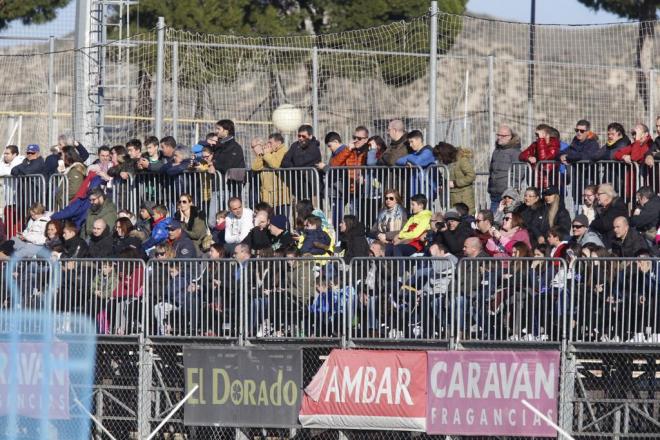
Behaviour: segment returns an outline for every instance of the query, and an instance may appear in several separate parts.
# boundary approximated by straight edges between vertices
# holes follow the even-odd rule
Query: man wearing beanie
[[[272,247],[274,251],[283,251],[294,245],[294,241],[287,227],[287,218],[282,215],[276,215],[270,220],[269,230],[271,237]]]

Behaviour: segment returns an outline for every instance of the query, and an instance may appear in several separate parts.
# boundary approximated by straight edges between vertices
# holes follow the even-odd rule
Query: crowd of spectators
[[[641,174],[649,175],[660,155],[660,135],[654,140],[645,124],[636,124],[629,139],[620,123],[609,124],[606,143],[601,146],[588,121],[579,120],[570,145],[562,141],[557,129],[541,123],[536,129],[536,141],[522,150],[520,138],[508,125],[499,126],[489,172],[490,209],[475,210],[473,150],[441,142],[435,146],[426,145],[421,130],[406,131],[402,120],[391,120],[387,128],[389,142],[359,125],[348,143],[336,131],[325,134],[326,155],[309,125],[300,126],[295,143],[287,147],[281,134],[251,139],[252,163],[247,167],[243,147],[236,142],[233,121],[219,120],[215,131],[194,147],[179,145],[173,137],[132,139],[124,145],[98,147],[93,162],[85,146],[64,137],[46,154],[39,145],[28,145],[22,157],[17,146],[6,146],[0,166],[0,176],[44,175],[46,182],[54,182],[52,211],[46,210],[46,201],[34,201],[25,213],[16,212],[18,195],[9,180],[4,183],[4,217],[19,219],[3,229],[0,258],[18,257],[31,263],[26,276],[31,279],[44,268],[31,261],[35,256],[65,260],[60,296],[75,295],[76,301],[61,300],[62,307],[93,308],[100,332],[128,332],[137,330],[145,284],[151,283],[153,324],[155,333],[229,334],[236,331],[237,292],[249,285],[250,328],[257,334],[337,334],[346,300],[360,318],[353,323],[365,335],[446,336],[449,285],[461,281],[462,299],[455,309],[461,333],[502,338],[523,337],[546,338],[559,332],[557,319],[546,315],[561,308],[558,279],[577,277],[576,272],[560,273],[565,266],[547,263],[546,257],[571,261],[587,258],[657,256],[659,248],[660,199],[650,185],[621,187],[610,181],[579,182],[581,202],[577,212],[566,210],[566,190],[555,175],[569,173],[573,162],[612,160],[639,164]],[[312,168],[322,177],[333,167],[380,166],[387,172],[402,167],[418,169],[440,164],[447,167],[446,189],[451,199],[448,207],[440,211],[430,203],[434,195],[418,191],[412,181],[367,195],[381,204],[376,213],[364,213],[348,202],[328,219],[319,198],[302,199],[293,187],[272,172],[279,169]],[[618,316],[631,311],[626,302],[633,302],[648,324],[658,316],[656,269],[632,264],[616,267],[609,283],[593,273],[580,273],[580,283],[597,291],[607,284],[624,286],[601,302]],[[348,265],[358,257],[398,257],[400,262],[388,269],[370,263],[352,273],[350,288],[341,282],[343,269],[324,260],[336,256]],[[226,206],[218,206],[206,192],[220,188],[194,188],[181,183],[180,176],[192,172],[205,177],[221,173]],[[140,193],[155,196],[141,199],[136,213],[114,204],[113,190],[130,181],[142,187]],[[518,160],[536,166],[535,187],[510,187],[509,167]],[[579,330],[590,338],[604,338],[622,319],[602,320],[590,315],[597,323]],[[160,188],[144,177],[164,176],[177,193],[171,203],[155,203]],[[241,270],[227,269],[221,274],[204,263],[229,259],[240,269],[256,262],[255,274],[246,277]],[[624,299],[630,267],[640,267],[640,297]],[[243,193],[248,170],[259,173],[258,187],[249,189],[259,201],[248,207]],[[275,325],[276,294],[287,295],[287,325]],[[140,261],[169,261],[147,276]],[[531,312],[522,317],[500,311],[514,303]],[[344,190],[360,180],[359,171],[347,174]],[[616,189],[635,192],[635,203],[626,203]],[[477,259],[459,274],[455,267],[464,257]],[[542,290],[553,293],[543,298],[544,306],[529,301]],[[259,264],[265,257],[282,257],[280,266]],[[498,264],[514,257],[528,257],[537,262]],[[442,263],[420,263],[427,260],[407,257],[442,257]],[[84,266],[82,260],[115,259]],[[533,287],[526,298],[520,283]],[[577,306],[594,309],[599,300]],[[98,311],[110,308],[113,303],[113,316]],[[222,325],[210,325],[218,315]],[[492,319],[478,315],[483,308]]]

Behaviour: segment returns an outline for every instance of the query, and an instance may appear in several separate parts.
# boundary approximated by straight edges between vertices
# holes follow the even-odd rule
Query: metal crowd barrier
[[[572,273],[570,303],[570,340],[574,342],[645,343],[660,343],[660,260],[647,258],[597,258],[593,259],[577,259],[570,268]]]
[[[143,260],[123,259],[68,259],[60,261],[59,281],[53,286],[56,290],[54,297],[54,309],[59,315],[56,328],[57,333],[74,334],[83,330],[76,328],[76,321],[68,318],[74,314],[82,315],[94,320],[98,335],[138,335],[143,333],[144,307],[148,300],[145,287],[145,266]]]
[[[603,183],[609,183],[613,185],[614,189],[625,202],[629,205],[635,201],[635,192],[640,185],[638,179],[640,177],[639,166],[634,162],[630,163],[614,160],[606,160],[597,162],[576,162],[567,168],[566,179],[564,183],[566,188],[566,194],[570,196],[575,202],[575,213],[580,204],[582,204],[582,195],[584,192],[584,188],[590,185],[597,185]]]
[[[490,195],[488,192],[488,181],[491,174],[483,172],[478,172],[474,183],[475,197],[475,208],[477,213],[480,210],[486,209],[490,209]]]
[[[349,338],[353,340],[372,339],[385,339],[448,340],[451,335],[451,304],[456,272],[456,268],[450,260],[439,258],[356,258],[351,263],[350,281],[355,292],[356,300],[350,302],[351,310],[348,325]]]
[[[283,339],[305,341],[312,339],[338,340],[344,336],[345,323],[349,316],[350,305],[356,302],[355,290],[352,283],[347,282],[343,261],[336,258],[298,258],[292,259],[274,258],[248,260],[245,267],[244,322],[246,339],[251,340]]]
[[[639,173],[639,187],[648,186],[652,188],[653,192],[657,194],[660,193],[660,162],[654,160],[653,166],[649,167],[648,165],[644,164],[638,165]]]
[[[47,260],[28,260],[18,261],[13,264],[8,261],[0,261],[0,332],[6,333],[10,331],[13,311],[32,312],[36,314],[52,312],[52,299],[55,293],[50,289],[52,285],[51,281],[55,273],[52,262]],[[39,334],[44,332],[46,322],[38,319],[21,320],[18,328],[21,333],[32,334]]]
[[[150,295],[144,305],[145,311],[145,332],[148,337],[206,337],[235,339],[241,336],[242,321],[240,311],[243,307],[244,287],[247,283],[245,267],[240,267],[235,260],[225,260],[179,259],[175,260],[153,260],[149,261],[145,278],[145,286]]]
[[[140,260],[96,259],[45,260],[29,259],[18,261],[10,271],[10,262],[2,262],[0,293],[0,329],[7,329],[12,310],[54,313],[52,323],[55,334],[75,334],[84,330],[73,316],[82,315],[93,321],[99,335],[208,339],[213,338],[246,341],[288,340],[297,341],[406,341],[504,342],[508,341],[602,343],[660,343],[660,259],[578,259],[568,266],[564,260],[545,258],[463,258],[456,267],[444,258],[402,259],[372,257],[354,259],[348,267],[339,258],[253,259],[241,264],[233,260],[153,260],[146,264]],[[23,333],[43,331],[45,320],[22,323]]]
[[[410,196],[421,193],[429,197],[429,203],[433,203],[436,186],[430,193],[426,170],[416,167],[402,167],[369,166],[365,167],[331,167],[326,170],[324,177],[324,206],[326,215],[333,225],[338,226],[341,222],[344,215],[351,214],[357,216],[368,229],[376,220],[379,210],[383,207],[385,192],[390,189],[394,189],[398,191],[406,208],[409,209]],[[437,170],[436,175],[443,172]]]
[[[49,210],[54,212],[62,209],[69,203],[68,198],[69,184],[67,176],[64,174],[54,174],[49,177],[47,190],[48,192],[48,206]]]
[[[427,188],[425,193],[429,199],[429,209],[433,211],[445,211],[451,208],[450,203],[450,189],[448,184],[450,173],[448,167],[443,164],[435,164],[426,168],[426,180]],[[476,180],[473,185],[476,185]]]
[[[316,208],[320,205],[321,189],[319,171],[315,168],[291,168],[256,171],[246,169],[245,183],[241,189],[241,198],[246,206],[253,207],[259,202],[266,202],[274,208],[275,212],[293,218],[295,202],[302,200],[310,200]],[[231,194],[231,186],[236,184],[225,179],[225,189],[222,194]],[[226,209],[228,199],[226,196],[221,208]]]
[[[135,183],[135,179],[132,177],[126,180],[120,179],[115,179],[106,185],[106,194],[113,202],[118,210],[125,209],[138,216],[138,210],[140,205],[139,192],[139,188]]]
[[[7,239],[14,237],[24,229],[30,219],[29,210],[31,205],[38,202],[43,204],[47,209],[46,196],[46,183],[43,175],[29,175],[25,176],[6,176],[0,177],[0,213],[4,221],[4,231]]]
[[[567,269],[565,261],[560,259],[538,258],[466,258],[461,260],[458,266],[458,274],[453,303],[457,341],[515,341],[560,342],[563,334],[563,322],[566,291]]]
[[[534,169],[528,162],[513,162],[508,171],[508,182],[507,187],[516,189],[522,195],[528,186],[534,186]]]

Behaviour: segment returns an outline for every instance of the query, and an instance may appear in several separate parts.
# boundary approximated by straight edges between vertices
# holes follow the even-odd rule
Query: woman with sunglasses
[[[378,214],[376,220],[368,234],[369,238],[379,241],[384,244],[391,243],[398,235],[408,218],[408,214],[403,206],[401,195],[396,189],[387,189],[385,192],[384,205]]]
[[[184,230],[197,248],[199,251],[203,238],[209,233],[204,214],[197,207],[193,205],[193,200],[191,194],[182,194],[178,200],[178,208],[174,216],[175,220],[179,221],[182,225]]]

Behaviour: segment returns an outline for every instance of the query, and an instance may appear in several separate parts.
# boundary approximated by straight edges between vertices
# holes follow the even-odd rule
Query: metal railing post
[[[656,113],[655,104],[656,95],[655,91],[656,75],[656,70],[652,68],[649,72],[649,82],[648,91],[649,107],[649,111],[648,126],[651,133],[655,126]]]
[[[312,124],[314,133],[318,136],[319,132],[319,88],[318,90],[319,72],[318,47],[314,46],[312,49]]]
[[[48,74],[48,82],[47,95],[48,99],[47,106],[48,118],[47,125],[48,129],[47,139],[48,145],[52,145],[55,143],[54,136],[54,88],[55,87],[54,80],[54,67],[55,37],[50,35],[49,40]]]
[[[172,105],[172,135],[176,140],[178,137],[178,129],[179,109],[178,104],[179,72],[178,68],[179,60],[179,45],[176,41],[172,43],[172,78],[171,83]]]
[[[437,59],[438,51],[437,47],[438,33],[438,6],[437,1],[431,1],[430,31],[429,74],[429,109],[428,132],[427,138],[430,145],[436,145],[436,129],[437,107]]]
[[[156,137],[160,138],[162,137],[163,107],[163,88],[164,66],[164,56],[165,24],[164,17],[158,17],[157,34],[157,53],[156,74],[155,119],[154,130]]]
[[[495,137],[494,116],[494,56],[489,54],[488,59],[488,113],[489,135],[489,150],[491,154],[495,147],[495,143],[496,141]]]

